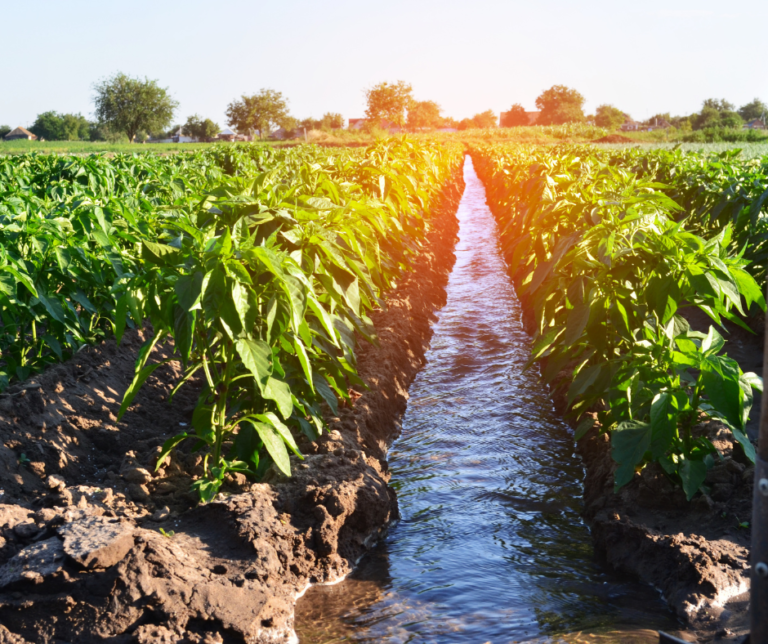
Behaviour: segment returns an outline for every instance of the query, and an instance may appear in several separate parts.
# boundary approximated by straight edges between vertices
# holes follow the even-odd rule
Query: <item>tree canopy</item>
[[[480,129],[493,128],[497,126],[497,118],[495,112],[490,109],[486,111],[475,115],[471,118],[467,118],[463,119],[459,122],[458,129],[462,130],[476,128]]]
[[[413,102],[411,85],[401,80],[394,83],[383,82],[365,91],[367,103],[366,112],[366,117],[377,126],[383,118],[402,128],[405,127],[407,112]]]
[[[719,128],[728,128],[732,129],[742,127],[743,123],[743,119],[735,110],[735,106],[724,99],[706,99],[702,105],[702,110],[691,118],[694,129]]]
[[[251,96],[242,96],[228,105],[226,112],[229,126],[233,127],[240,133],[251,133],[256,130],[262,138],[267,135],[277,126],[290,125],[287,121],[290,117],[287,102],[282,93],[271,89],[261,89],[259,93]]]
[[[216,137],[220,130],[220,126],[210,119],[204,119],[196,114],[189,117],[182,129],[190,136],[197,139],[203,141]]]
[[[91,125],[87,119],[79,114],[60,114],[54,111],[47,111],[38,115],[34,123],[29,130],[39,138],[51,141],[66,141],[89,140],[91,133]]]
[[[738,112],[742,119],[748,122],[758,118],[768,118],[768,106],[758,98],[755,98],[749,103],[739,108]]]
[[[0,125],[0,138],[4,137],[7,134],[11,131],[11,127],[7,125]]]
[[[114,131],[124,132],[132,144],[139,131],[153,132],[165,129],[171,122],[178,103],[170,95],[167,88],[161,88],[155,80],[132,78],[122,73],[118,73],[94,85],[95,95],[94,99],[96,116],[99,122],[107,126]]]
[[[435,101],[413,101],[408,109],[407,122],[408,128],[412,130],[438,128],[441,124],[441,108]]]
[[[612,105],[606,104],[597,106],[595,116],[595,124],[598,126],[613,130],[619,128],[626,121],[628,117],[624,112]]]
[[[321,127],[325,129],[340,129],[344,127],[344,117],[339,113],[327,113],[322,116],[321,122]]]
[[[512,105],[509,111],[505,113],[502,113],[500,126],[504,127],[511,127],[526,126],[530,125],[530,120],[524,107],[520,104],[517,103]]]
[[[562,85],[555,85],[549,89],[544,91],[536,100],[536,106],[541,112],[536,124],[549,125],[583,121],[585,117],[583,111],[584,97],[577,91]]]

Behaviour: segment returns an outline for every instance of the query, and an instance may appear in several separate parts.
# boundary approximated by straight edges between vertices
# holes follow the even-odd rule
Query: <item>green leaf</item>
[[[259,422],[253,422],[253,425],[262,441],[268,453],[279,470],[287,476],[291,476],[290,461],[286,445],[282,437],[275,427],[270,424]]]
[[[658,395],[654,400],[651,407],[651,438],[650,449],[653,458],[657,460],[666,454],[667,450],[671,447],[677,425],[677,401],[675,397],[666,392]]]
[[[189,275],[182,275],[177,281],[174,288],[179,304],[184,310],[189,311],[199,308],[201,299],[204,276],[202,272],[197,271]]]
[[[207,281],[204,285],[204,290],[202,298],[202,305],[207,317],[213,320],[218,318],[220,313],[220,309],[227,295],[227,291],[226,276],[223,270],[217,265],[206,277]]]
[[[310,361],[303,343],[298,338],[294,338],[293,344],[308,383],[314,393],[314,386],[312,378],[312,369]]]
[[[587,416],[580,422],[575,431],[574,440],[577,441],[584,437],[595,425],[595,421],[591,416]]]
[[[566,329],[563,341],[566,347],[570,347],[576,343],[581,337],[586,327],[590,314],[590,308],[588,303],[582,303],[577,305],[569,311],[566,324]]]
[[[125,394],[117,416],[119,422],[122,418],[143,384],[147,379],[156,369],[170,361],[170,359],[166,359],[160,362],[146,365],[136,373],[133,380]]]
[[[265,387],[263,395],[264,399],[272,400],[277,404],[278,410],[285,420],[289,419],[293,410],[293,404],[290,387],[286,382],[270,377]]]
[[[294,454],[303,460],[303,456],[300,451],[294,439],[289,427],[282,422],[278,417],[278,416],[271,412],[264,414],[256,415],[256,418],[265,423],[272,425],[278,432]]]
[[[338,405],[336,396],[332,389],[322,375],[315,373],[314,376],[314,387],[320,395],[330,407],[334,415],[338,415]]]
[[[706,478],[707,470],[706,464],[701,460],[692,460],[685,458],[679,466],[678,470],[687,499],[690,501],[699,489]]]
[[[740,385],[740,377],[738,364],[733,360],[723,356],[711,356],[704,361],[701,366],[702,370],[700,380],[703,391],[715,411],[729,423],[739,429],[743,429],[743,406],[744,398],[743,391]]]
[[[735,428],[731,427],[731,431],[736,439],[741,445],[745,454],[753,465],[756,461],[756,453],[755,448],[745,433]]]
[[[164,442],[160,453],[158,456],[155,467],[155,471],[158,471],[162,466],[165,459],[176,446],[184,440],[189,437],[185,431],[168,439]]]
[[[749,309],[754,302],[764,311],[766,310],[766,304],[763,292],[759,285],[751,275],[742,269],[734,267],[729,267],[729,271],[736,283],[741,294],[745,300]]]
[[[652,434],[652,429],[650,424],[638,421],[623,421],[611,434],[611,448],[612,458],[619,466],[615,473],[615,490],[619,489],[631,481],[634,476],[636,467],[642,462],[645,454],[650,449]]]
[[[708,332],[706,336],[702,341],[701,346],[701,352],[707,355],[717,354],[722,349],[725,344],[725,341],[719,333],[713,326],[709,326]]]
[[[63,324],[65,323],[65,316],[63,308],[58,300],[50,298],[43,293],[42,289],[38,289],[37,299],[41,302],[51,318]]]
[[[197,492],[200,498],[201,502],[206,503],[211,502],[217,495],[222,483],[222,479],[217,478],[213,480],[210,480],[206,478],[200,478],[191,485],[192,489]]]
[[[192,425],[198,438],[199,438],[207,444],[212,445],[216,439],[216,435],[213,426],[213,418],[214,408],[210,405],[198,404],[193,411],[192,420]]]
[[[273,371],[272,358],[272,350],[264,341],[244,338],[241,338],[235,341],[235,347],[244,365],[253,376],[263,397],[268,398],[266,394],[268,382]]]
[[[123,294],[117,301],[115,317],[115,333],[117,344],[119,345],[123,336],[127,320],[128,302],[127,294]]]
[[[763,379],[755,373],[751,372],[746,373],[742,374],[741,379],[746,383],[756,390],[762,393],[763,391]]]
[[[186,364],[190,359],[193,341],[196,317],[194,311],[188,311],[178,305],[174,305],[173,309],[174,319],[174,340],[176,348],[181,355],[183,363]]]
[[[155,265],[164,266],[172,264],[179,254],[179,249],[167,245],[146,241],[142,241],[142,258],[147,262]]]

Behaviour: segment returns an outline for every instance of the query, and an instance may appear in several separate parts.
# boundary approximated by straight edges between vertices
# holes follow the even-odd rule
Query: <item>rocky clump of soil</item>
[[[294,600],[310,583],[334,580],[347,573],[397,516],[397,505],[384,458],[389,445],[399,433],[409,385],[423,362],[434,311],[443,305],[458,228],[455,213],[463,186],[460,167],[452,184],[445,190],[427,243],[413,270],[387,298],[387,309],[373,314],[381,346],[361,345],[358,360],[360,374],[370,388],[336,417],[328,417],[330,431],[316,443],[299,439],[306,460],[292,459],[293,478],[272,471],[257,485],[238,475],[227,482],[226,493],[213,503],[197,507],[189,484],[202,473],[201,455],[178,450],[155,472],[157,455],[164,440],[190,423],[197,392],[193,386],[167,402],[180,370],[173,362],[157,369],[120,423],[115,419],[122,397],[132,378],[136,353],[146,334],[142,329],[128,333],[120,346],[111,341],[81,351],[69,362],[56,366],[0,396],[0,644],[45,643],[136,642],[141,644],[292,641]],[[156,348],[158,360],[170,356],[170,346]]]

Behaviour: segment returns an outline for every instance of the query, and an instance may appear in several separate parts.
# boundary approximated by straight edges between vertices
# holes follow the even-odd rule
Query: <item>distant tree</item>
[[[210,119],[203,119],[196,114],[189,117],[182,129],[191,137],[201,141],[205,141],[214,138],[219,133],[220,129],[219,125],[214,122]]]
[[[53,140],[61,140],[61,120],[55,111],[48,111],[37,115],[35,122],[28,129],[40,139]]]
[[[748,122],[758,118],[768,117],[768,106],[759,99],[755,98],[750,102],[738,109],[739,114],[744,121]]]
[[[408,109],[407,124],[408,128],[413,130],[439,127],[442,121],[440,113],[442,108],[434,101],[413,101]]]
[[[724,99],[714,99],[710,98],[703,101],[702,108],[711,108],[717,110],[718,112],[731,111],[735,111],[735,106],[731,103]]]
[[[475,115],[471,118],[466,118],[461,120],[458,125],[458,130],[475,129],[483,129],[497,127],[497,116],[493,110],[488,110],[486,111]]]
[[[153,131],[161,130],[170,124],[178,104],[168,93],[168,89],[159,87],[156,80],[132,78],[122,73],[118,73],[94,85],[95,95],[94,99],[96,116],[99,122],[107,126],[113,131],[125,133],[131,143],[133,143],[139,131]]]
[[[320,127],[324,129],[340,129],[344,127],[344,117],[339,113],[325,113],[320,122]]]
[[[627,119],[628,117],[625,113],[612,105],[605,104],[597,107],[594,119],[595,125],[612,130],[619,128]]]
[[[562,85],[555,85],[541,94],[536,100],[536,106],[541,112],[536,123],[541,125],[558,124],[573,122],[579,122],[584,120],[583,106],[585,99],[579,92]]]
[[[11,131],[12,127],[5,125],[0,125],[0,138],[2,138]]]
[[[322,121],[316,119],[310,118],[306,118],[298,122],[298,127],[304,129],[308,131],[313,130],[319,130],[322,126]]]
[[[440,127],[447,128],[453,128],[458,129],[459,125],[459,121],[452,117],[443,117],[441,120]]]
[[[285,131],[289,135],[293,135],[298,127],[299,123],[298,119],[292,116],[288,116],[281,121],[280,125]]]
[[[530,120],[524,107],[520,104],[513,104],[509,111],[502,114],[501,127],[509,127],[526,126],[530,125]]]
[[[695,130],[714,127],[718,127],[720,124],[720,111],[716,108],[710,105],[706,105],[706,100],[705,104],[700,112],[693,117],[693,126]]]
[[[744,121],[737,111],[730,110],[720,112],[720,127],[734,129],[742,128]]]
[[[367,103],[366,112],[367,119],[377,125],[383,118],[402,128],[405,127],[407,111],[413,102],[411,85],[401,80],[396,83],[383,82],[365,91]]]
[[[270,133],[277,126],[281,126],[289,116],[287,101],[280,92],[270,89],[261,89],[259,93],[251,96],[242,95],[240,100],[235,100],[228,105],[226,112],[229,126],[233,127],[240,133],[250,133],[257,131],[262,138]]]
[[[48,111],[38,115],[33,125],[28,129],[39,138],[52,141],[57,140],[73,141],[78,140],[88,140],[90,136],[90,124],[81,114],[60,114],[54,111]]]
[[[495,128],[498,124],[498,118],[495,112],[490,109],[486,111],[475,115],[472,119],[474,127],[483,129],[488,128]]]

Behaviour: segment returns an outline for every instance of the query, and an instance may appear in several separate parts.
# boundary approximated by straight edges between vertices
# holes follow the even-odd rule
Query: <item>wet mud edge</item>
[[[711,421],[698,425],[694,431],[707,436],[723,456],[708,473],[703,489],[688,502],[681,489],[671,483],[657,463],[650,464],[619,492],[614,491],[614,475],[617,465],[611,456],[609,436],[592,430],[576,444],[576,451],[582,459],[585,469],[582,515],[590,528],[598,558],[610,567],[655,587],[661,594],[687,631],[684,635],[699,641],[741,642],[749,629],[749,548],[754,469],[726,427],[719,422]],[[727,322],[727,354],[738,361],[743,371],[762,373],[764,315],[758,314],[746,320],[756,333],[751,334]],[[565,414],[570,373],[564,369],[552,384],[552,398],[558,412]],[[685,314],[694,329],[706,331],[710,321],[700,311]],[[755,444],[760,400],[757,395],[748,430]],[[531,332],[536,324],[533,316],[527,310],[523,315],[525,327]],[[575,429],[576,423],[564,416]]]
[[[154,468],[161,442],[190,423],[197,392],[192,388],[167,401],[179,371],[173,362],[157,369],[120,423],[115,419],[122,397],[132,378],[135,358],[147,330],[128,332],[119,348],[112,340],[93,347],[0,395],[0,644],[98,642],[151,644],[295,642],[293,623],[296,598],[312,583],[329,583],[344,577],[398,516],[396,495],[389,485],[386,451],[400,432],[410,384],[425,361],[435,311],[443,306],[458,233],[457,210],[465,182],[459,165],[432,214],[432,228],[412,270],[387,297],[387,308],[372,315],[381,346],[359,344],[359,373],[370,388],[336,417],[327,416],[330,431],[315,443],[299,442],[305,461],[292,457],[292,478],[270,471],[265,481],[254,485],[238,474],[217,502],[196,507],[188,485],[203,472],[199,454],[179,450],[155,473]],[[158,360],[169,355],[169,347],[156,348]]]

